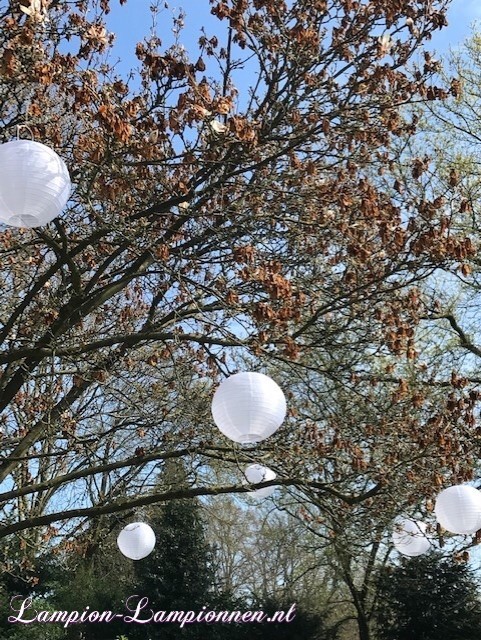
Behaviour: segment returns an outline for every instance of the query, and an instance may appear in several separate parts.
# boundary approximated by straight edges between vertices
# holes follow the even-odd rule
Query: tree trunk
[[[357,619],[359,632],[359,640],[370,640],[371,637],[370,632],[369,625],[363,610],[358,608],[356,604],[357,615]]]

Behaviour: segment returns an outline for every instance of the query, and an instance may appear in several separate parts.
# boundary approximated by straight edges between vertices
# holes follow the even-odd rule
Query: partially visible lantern
[[[59,215],[65,206],[71,193],[71,184],[68,170],[63,160],[50,148],[40,143],[29,140],[14,140],[0,145],[0,222],[10,226],[23,227],[35,227],[45,225]]]
[[[427,552],[430,547],[430,543],[426,536],[426,524],[420,521],[404,519],[395,523],[395,527],[392,536],[393,543],[398,552],[404,555],[412,557],[421,555]]]
[[[474,533],[481,528],[481,492],[469,485],[455,485],[444,490],[438,495],[435,505],[435,512],[438,523],[448,531],[457,534],[470,534]]]
[[[276,476],[275,472],[270,469],[259,464],[251,464],[245,469],[244,474],[246,479],[249,484],[256,484],[267,481],[274,480]],[[265,487],[251,491],[248,495],[258,498],[265,498],[271,495],[275,491],[276,487],[274,484],[273,486]]]
[[[214,395],[212,402],[212,414],[216,425],[223,434],[232,440],[239,443],[256,443],[265,439],[274,433],[282,423],[286,414],[286,402],[284,394],[278,385],[270,378],[264,374],[253,372],[242,372],[230,376],[221,383]]]
[[[117,539],[117,544],[122,554],[131,559],[138,560],[143,558],[150,554],[154,548],[156,540],[154,532],[150,526],[145,523],[139,522],[128,524],[120,533]]]

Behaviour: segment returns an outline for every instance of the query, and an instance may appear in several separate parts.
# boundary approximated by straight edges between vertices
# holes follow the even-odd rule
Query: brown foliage
[[[413,134],[416,122],[403,119],[398,107],[414,99],[438,99],[447,91],[434,85],[436,62],[426,53],[424,67],[411,74],[405,63],[444,22],[445,2],[325,0],[298,0],[290,5],[276,0],[210,1],[220,26],[216,36],[201,35],[198,51],[189,53],[176,46],[165,50],[154,38],[137,44],[135,52],[141,67],[136,90],[98,59],[113,40],[102,19],[110,10],[108,0],[85,2],[48,4],[49,35],[29,16],[11,6],[1,11],[0,105],[5,142],[26,119],[35,138],[55,148],[69,166],[75,187],[67,212],[48,227],[34,231],[10,229],[0,232],[0,272],[3,301],[0,334],[0,408],[4,413],[4,445],[0,479],[13,478],[13,489],[0,499],[22,502],[21,522],[4,528],[0,534],[48,524],[73,513],[43,514],[50,500],[66,487],[85,488],[92,505],[78,517],[127,510],[133,494],[145,485],[156,459],[181,454],[194,465],[219,456],[231,461],[229,449],[222,451],[205,408],[212,388],[201,384],[229,370],[235,350],[262,358],[272,357],[305,364],[313,349],[333,354],[344,340],[361,352],[367,344],[415,362],[417,354],[413,333],[424,307],[416,282],[433,268],[465,261],[476,249],[469,240],[451,230],[441,199],[415,201],[407,212],[377,183],[372,170],[388,173],[396,159],[388,147],[393,138]],[[336,456],[342,460],[329,481],[372,470],[372,461],[360,443],[342,434],[336,417],[322,439],[308,432],[298,438],[306,447],[283,457],[286,484],[299,482],[292,470],[300,457]],[[403,426],[413,446],[439,445],[446,459],[460,444],[447,433],[445,417],[434,415],[433,430],[420,438],[420,423],[413,418]],[[424,398],[400,384],[391,401],[421,410]],[[387,450],[376,464],[375,480],[381,487],[398,454]],[[453,395],[453,415],[471,421],[472,408],[469,400]],[[249,91],[235,88],[237,71],[256,79]],[[412,164],[412,177],[420,180],[429,162],[419,157]],[[66,53],[60,45],[74,36],[81,38],[78,51]],[[24,459],[34,476],[28,488],[18,471]],[[390,438],[409,411],[385,427]],[[340,493],[345,504],[372,496],[354,496]],[[405,187],[398,179],[393,188],[401,194]],[[383,37],[376,35],[380,23],[386,28]],[[345,372],[333,366],[333,379]]]

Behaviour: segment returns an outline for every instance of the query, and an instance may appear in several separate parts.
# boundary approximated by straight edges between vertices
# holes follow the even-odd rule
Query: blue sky
[[[134,53],[136,44],[150,34],[152,26],[152,15],[149,9],[152,0],[128,0],[125,6],[120,6],[118,0],[112,3],[112,9],[106,20],[108,30],[117,34],[111,60],[121,59],[121,63],[118,68],[122,75],[137,63]],[[220,32],[218,19],[211,15],[209,0],[185,0],[181,3],[171,3],[167,10],[162,6],[156,18],[157,25],[156,32],[161,39],[163,49],[174,42],[172,17],[182,10],[186,15],[180,41],[189,50],[196,51],[198,39],[201,34],[201,27],[205,27],[207,35],[218,35]]]
[[[116,40],[113,55],[113,60],[120,58],[121,62],[118,68],[119,73],[123,74],[132,66],[136,64],[134,53],[135,45],[149,33],[152,25],[152,20],[149,8],[152,0],[128,0],[124,6],[120,6],[118,0],[113,0],[111,12],[106,19],[109,30],[116,33]],[[204,26],[210,36],[219,31],[217,19],[210,14],[210,5],[208,0],[184,0],[178,3],[173,0],[168,9],[162,8],[157,17],[157,32],[164,45],[172,43],[172,15],[182,9],[186,15],[181,42],[189,49],[194,47],[200,34],[200,27]],[[469,34],[472,23],[477,20],[481,20],[481,0],[452,0],[448,13],[449,26],[436,33],[428,47],[435,50],[440,54],[446,54],[450,47],[457,47]]]
[[[440,53],[445,53],[451,48],[458,46],[464,39],[470,35],[472,25],[476,22],[481,20],[481,0],[452,0],[447,16],[448,20],[448,27],[436,33],[431,42],[430,48],[434,48]]]

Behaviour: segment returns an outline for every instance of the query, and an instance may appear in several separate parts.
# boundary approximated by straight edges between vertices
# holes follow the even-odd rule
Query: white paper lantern
[[[395,523],[395,528],[392,535],[392,540],[397,551],[404,555],[412,557],[421,555],[427,552],[430,547],[430,543],[425,535],[426,529],[426,524],[420,521],[404,519]]]
[[[274,480],[276,476],[275,472],[268,468],[259,464],[251,464],[245,469],[244,474],[248,484],[256,484],[267,481]],[[258,498],[265,498],[270,496],[275,490],[277,486],[264,487],[250,492],[249,495]]]
[[[240,443],[257,443],[272,435],[282,423],[286,414],[286,402],[283,392],[273,380],[264,374],[253,372],[242,372],[233,375],[224,380],[215,392],[212,403],[212,413],[215,423],[221,432],[233,441]]]
[[[435,505],[435,512],[437,520],[441,526],[451,533],[460,534],[470,534],[474,533],[481,528],[481,492],[469,485],[455,485],[444,490],[438,495]]]
[[[63,160],[50,148],[40,143],[29,140],[14,140],[0,145],[0,222],[11,226],[22,227],[35,227],[45,225],[59,215],[65,206],[71,193],[71,183],[67,168]]]
[[[136,560],[142,559],[151,553],[154,548],[156,540],[154,532],[150,526],[141,522],[136,522],[128,525],[122,530],[118,536],[117,541],[118,546],[123,555],[131,559]]]

